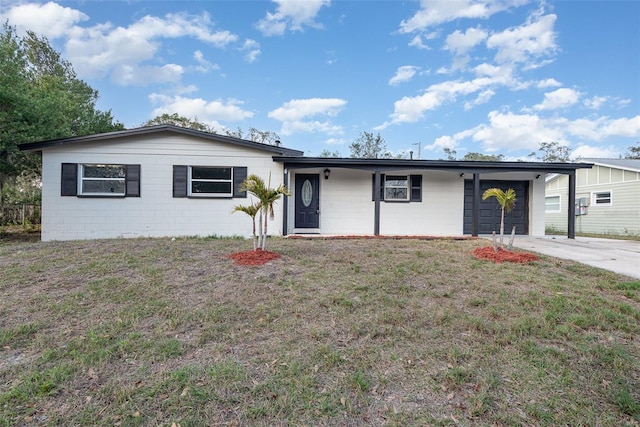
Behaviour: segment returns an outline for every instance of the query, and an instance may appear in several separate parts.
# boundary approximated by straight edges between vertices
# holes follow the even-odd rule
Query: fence
[[[27,204],[17,204],[15,205],[5,205],[0,208],[0,226],[5,225],[18,225],[16,224],[24,225],[25,223],[38,224],[41,222],[41,205]]]

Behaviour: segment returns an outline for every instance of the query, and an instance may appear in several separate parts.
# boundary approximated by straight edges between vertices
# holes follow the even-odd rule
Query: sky
[[[617,158],[640,140],[640,1],[423,0],[419,1],[314,0],[208,1],[39,1],[1,0],[0,16],[22,34],[28,29],[42,36],[72,64],[78,76],[101,94],[96,108],[111,111],[115,119],[131,129],[163,113],[176,113],[211,125],[219,132],[254,129],[277,132],[284,147],[302,150],[310,157],[327,150],[349,157],[349,145],[365,131],[381,135],[393,155],[413,153],[415,159],[445,159],[444,149],[455,150],[459,159],[469,152],[504,155],[506,160],[532,160],[528,155],[538,149],[541,142],[557,142],[570,148],[572,158]]]

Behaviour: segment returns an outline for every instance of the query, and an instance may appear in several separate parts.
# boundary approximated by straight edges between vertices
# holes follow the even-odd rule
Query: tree
[[[505,155],[499,154],[495,155],[485,154],[474,152],[468,152],[461,160],[468,161],[503,161]]]
[[[268,218],[274,219],[274,204],[283,195],[291,195],[283,184],[274,189],[270,188],[270,177],[269,184],[265,184],[264,180],[259,176],[252,174],[244,181],[240,187],[242,191],[247,191],[259,200],[255,205],[258,211],[258,220],[259,224],[258,228],[259,246],[262,250],[266,250],[266,244],[268,228]]]
[[[498,188],[489,188],[482,194],[482,199],[485,200],[491,197],[495,197],[498,203],[501,207],[500,241],[500,246],[503,247],[504,223],[504,217],[505,211],[510,212],[513,208],[517,200],[515,190],[510,188],[505,192]]]
[[[332,152],[326,149],[320,153],[319,157],[328,158],[339,158],[342,156],[341,155],[337,150]]]
[[[360,135],[350,146],[351,153],[350,158],[365,158],[369,159],[384,158],[392,158],[393,156],[387,149],[386,143],[379,133],[375,137],[372,133],[364,131]]]
[[[182,127],[210,133],[215,133],[215,127],[206,124],[198,121],[197,118],[191,119],[174,113],[172,114],[165,113],[142,124],[143,127],[149,126],[160,125],[164,124]]]
[[[227,130],[225,131],[226,135],[255,142],[272,145],[280,145],[280,139],[279,135],[275,132],[271,131],[261,131],[255,128],[251,127],[249,129],[246,133],[240,128],[238,127],[236,131]]]
[[[21,152],[17,146],[22,143],[64,138],[124,129],[121,123],[115,122],[110,112],[99,111],[95,107],[99,94],[83,81],[78,79],[70,63],[62,59],[59,53],[50,46],[46,38],[40,38],[32,32],[28,32],[23,38],[18,37],[14,28],[5,23],[0,31],[0,206],[4,205],[5,193],[13,191],[7,185],[15,186],[19,175],[40,177],[40,160],[36,154]]]
[[[528,157],[536,158],[544,162],[569,162],[570,158],[570,149],[568,146],[562,145],[558,142],[541,142],[539,146],[538,152],[542,154],[538,155],[533,151]]]
[[[633,146],[628,147],[628,152],[625,154],[624,159],[640,160],[640,142],[635,142],[637,143]]]
[[[256,220],[256,216],[259,212],[261,207],[259,201],[251,205],[236,205],[232,212],[243,212],[251,217],[253,226],[252,230],[252,234],[253,248],[255,251],[257,248]]]
[[[447,158],[446,160],[450,160],[451,161],[456,160],[457,151],[449,148],[443,148],[444,153],[446,154]]]

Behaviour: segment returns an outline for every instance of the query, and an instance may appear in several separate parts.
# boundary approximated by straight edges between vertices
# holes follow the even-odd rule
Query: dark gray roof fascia
[[[200,131],[182,127],[170,125],[156,125],[125,130],[82,136],[61,139],[27,143],[19,145],[19,149],[23,151],[40,151],[44,148],[75,143],[94,142],[118,139],[132,136],[145,135],[154,133],[169,132],[177,133],[191,136],[199,138],[213,140],[279,154],[285,156],[302,156],[303,152],[298,150],[290,149],[278,146],[260,143],[223,135]]]
[[[586,163],[555,163],[533,162],[476,161],[432,160],[384,159],[325,158],[321,157],[273,157],[273,161],[284,163],[286,167],[299,168],[319,168],[338,167],[355,169],[389,171],[394,170],[424,169],[439,170],[448,170],[463,173],[516,172],[565,173],[583,168],[591,168],[594,164]]]

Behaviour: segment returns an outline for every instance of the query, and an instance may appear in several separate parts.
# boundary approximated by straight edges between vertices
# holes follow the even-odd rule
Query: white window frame
[[[590,193],[591,206],[613,206],[613,194],[611,190],[605,190],[603,191],[595,191]],[[604,202],[601,200],[605,200],[608,199],[608,202]]]
[[[408,175],[385,175],[384,180],[384,201],[392,201],[406,202],[410,200],[411,192],[411,177]],[[392,190],[399,189],[405,189],[405,198],[395,197],[390,197],[387,192],[388,189]],[[406,181],[406,185],[388,185],[388,181],[397,181],[403,179]]]
[[[561,211],[561,195],[547,195],[549,196],[545,196],[545,213],[560,213]],[[547,199],[551,199],[549,198],[557,198],[558,202],[557,203],[557,209],[548,209]],[[555,202],[553,205],[556,206]]]
[[[78,195],[83,196],[125,197],[126,193],[126,165],[120,164],[109,164],[105,163],[97,164],[80,164],[80,170],[78,174]],[[85,167],[115,167],[122,168],[124,172],[124,176],[115,178],[111,177],[99,178],[101,177],[85,177]],[[108,181],[121,182],[122,191],[114,192],[116,191],[104,192],[92,192],[84,190],[84,183],[90,181]]]
[[[233,178],[234,172],[234,168],[229,166],[200,166],[196,165],[192,166],[188,166],[188,182],[187,189],[189,197],[203,197],[212,198],[210,197],[218,198],[233,198],[234,182]],[[228,169],[230,172],[230,179],[193,179],[192,174],[193,168],[223,169]],[[193,192],[193,182],[206,182],[229,183],[229,192],[222,193],[206,192]]]

